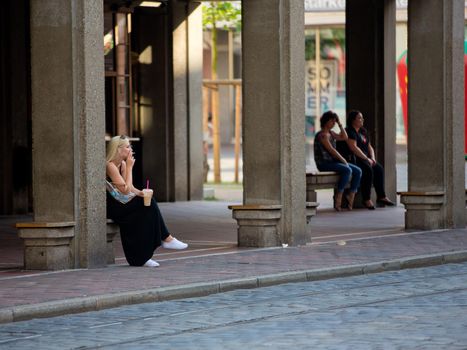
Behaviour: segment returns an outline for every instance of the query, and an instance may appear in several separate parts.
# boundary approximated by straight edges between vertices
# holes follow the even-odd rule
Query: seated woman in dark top
[[[334,199],[334,207],[336,211],[341,211],[342,200],[344,189],[351,178],[351,181],[349,194],[346,198],[348,202],[348,209],[352,210],[354,198],[360,184],[361,172],[360,168],[352,164],[348,163],[336,149],[336,140],[347,140],[347,135],[345,130],[340,122],[336,113],[329,111],[324,113],[320,119],[321,130],[316,134],[314,144],[314,154],[315,160],[318,170],[323,171],[334,171],[339,173],[340,177],[338,184],[337,192]],[[331,130],[337,122],[341,132],[338,134]]]
[[[353,110],[348,113],[346,131],[348,135],[347,143],[350,150],[355,156],[356,164],[362,171],[362,176],[360,186],[364,206],[373,211],[376,208],[371,200],[371,187],[374,186],[377,196],[377,204],[392,206],[395,204],[387,198],[384,188],[384,171],[382,166],[376,162],[374,149],[371,145],[367,130],[363,127],[364,119],[362,113],[357,110]]]

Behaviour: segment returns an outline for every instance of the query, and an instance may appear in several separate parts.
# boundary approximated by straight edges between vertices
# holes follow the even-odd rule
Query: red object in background
[[[397,65],[397,72],[399,84],[399,93],[401,100],[402,110],[403,114],[404,132],[407,137],[408,123],[408,108],[407,104],[408,88],[408,79],[407,56],[407,51],[405,51],[398,60]]]
[[[397,62],[397,72],[399,83],[399,93],[401,100],[402,110],[403,114],[404,130],[406,136],[407,136],[408,124],[408,108],[407,104],[408,88],[408,79],[407,56],[407,51],[405,51],[399,58]],[[467,119],[466,121],[467,113],[467,77],[464,82],[464,95],[465,99],[464,104],[465,139],[464,144],[464,152],[467,158]],[[466,53],[467,45],[465,45],[464,52],[464,72],[466,78],[467,76],[467,55]]]

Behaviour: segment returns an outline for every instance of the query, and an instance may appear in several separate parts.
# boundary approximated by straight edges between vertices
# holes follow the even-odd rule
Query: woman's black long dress
[[[125,256],[128,262],[132,266],[142,266],[152,257],[154,252],[170,234],[165,224],[156,201],[153,197],[150,206],[144,206],[143,198],[138,196],[134,197],[130,202],[123,204],[116,200],[107,192],[107,217],[111,219],[119,225],[122,244]]]

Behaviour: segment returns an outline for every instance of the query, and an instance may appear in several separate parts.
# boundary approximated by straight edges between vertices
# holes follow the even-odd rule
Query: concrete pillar
[[[175,198],[176,201],[183,201],[188,199],[188,166],[189,162],[188,153],[188,96],[187,83],[188,55],[187,39],[188,35],[187,20],[187,3],[179,1],[172,1],[172,38],[173,46],[172,50],[173,78],[173,123],[174,141],[173,146]]]
[[[174,158],[174,172],[175,200],[202,199],[203,171],[202,126],[202,99],[201,95],[202,77],[202,22],[200,2],[173,1],[172,5],[173,79],[173,110],[174,142],[173,146]]]
[[[255,242],[249,238],[249,245],[260,246],[262,242],[269,242],[268,246],[286,243],[295,245],[304,244],[308,239],[305,228],[306,224],[304,118],[304,1],[286,0],[257,0],[243,2],[242,14],[243,76],[243,147],[244,205],[259,210],[274,211],[280,206],[280,219],[275,233],[268,230],[269,240],[263,237]],[[238,241],[241,245],[242,239],[241,235]],[[243,229],[240,225],[239,236]]]
[[[188,17],[187,21],[188,31],[188,104],[189,108],[188,119],[189,162],[188,166],[189,172],[189,200],[201,200],[203,197],[203,188],[204,176],[203,163],[204,159],[203,152],[203,136],[202,113],[202,91],[203,69],[203,44],[202,9],[200,3],[192,2],[188,4]]]
[[[401,201],[406,205],[406,229],[431,229],[461,227],[465,227],[464,140],[464,75],[463,58],[464,36],[464,0],[410,0],[408,11],[408,54],[409,95],[408,106],[409,115],[408,126],[408,192],[402,194]]]
[[[74,225],[74,236],[68,249],[71,257],[71,267],[97,267],[106,265],[106,224],[104,180],[105,176],[104,109],[104,67],[102,50],[103,4],[100,0],[79,1],[75,0],[30,0],[31,57],[32,131],[33,155],[33,197],[35,221],[51,223],[56,227]],[[47,269],[55,269],[53,258],[47,265]],[[50,240],[51,230],[43,229]]]
[[[346,102],[348,110],[355,109],[361,110],[365,119],[365,126],[370,133],[372,144],[375,149],[377,159],[385,168],[385,187],[387,195],[391,200],[396,201],[396,117],[396,95],[395,28],[396,6],[395,0],[347,0],[346,5]]]

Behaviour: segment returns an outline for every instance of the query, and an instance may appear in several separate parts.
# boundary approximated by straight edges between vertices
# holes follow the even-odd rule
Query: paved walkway
[[[402,231],[403,207],[337,213],[328,209],[322,209],[313,219],[311,241],[307,246],[265,249],[242,249],[235,246],[236,225],[227,209],[227,201],[161,204],[161,209],[172,232],[177,232],[177,236],[191,244],[190,249],[180,252],[157,250],[155,257],[162,265],[158,268],[139,268],[127,266],[118,247],[119,258],[116,265],[98,269],[51,272],[35,272],[4,269],[0,276],[0,322],[5,322],[106,308],[120,305],[203,295],[240,288],[251,288],[291,281],[302,281],[351,275],[416,266],[420,266],[467,260],[467,230],[451,230],[431,232],[406,232]]]
[[[467,289],[465,283],[467,275],[467,263],[452,264],[319,281],[284,284],[250,290],[238,290],[201,297],[125,306],[94,312],[18,322],[0,325],[0,349],[22,350],[107,349],[113,350],[212,349],[232,350],[245,349],[310,349],[317,350],[382,349],[465,350],[467,346]]]

